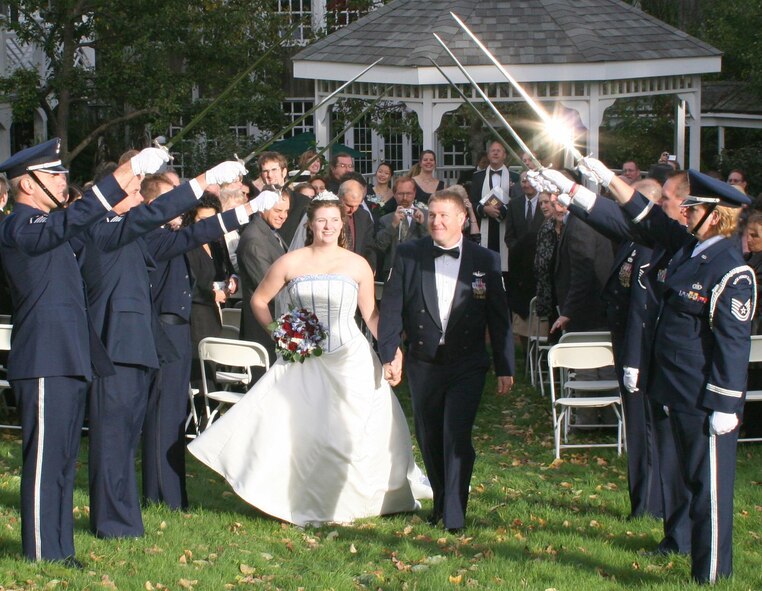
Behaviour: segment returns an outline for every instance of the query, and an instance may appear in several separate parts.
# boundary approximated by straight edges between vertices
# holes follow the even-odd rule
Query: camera
[[[405,208],[401,210],[406,216],[410,216],[414,215],[415,211],[415,208]]]

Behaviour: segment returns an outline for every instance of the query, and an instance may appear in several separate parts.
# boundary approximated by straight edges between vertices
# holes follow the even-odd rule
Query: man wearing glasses
[[[354,164],[353,157],[345,153],[337,153],[331,159],[329,168],[330,170],[330,175],[326,186],[327,190],[336,194],[337,194],[342,181],[342,177],[349,172],[354,172]]]

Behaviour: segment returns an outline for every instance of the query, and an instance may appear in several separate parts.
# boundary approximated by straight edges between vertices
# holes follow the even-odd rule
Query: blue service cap
[[[60,138],[55,138],[18,152],[2,163],[0,163],[0,172],[5,172],[9,179],[19,177],[30,172],[40,171],[53,174],[63,174],[69,172],[62,164],[60,154]]]
[[[690,195],[680,204],[684,207],[689,207],[702,204],[714,204],[729,207],[740,207],[744,205],[751,205],[751,199],[746,195],[729,184],[721,180],[709,176],[693,169],[687,170],[690,188]]]

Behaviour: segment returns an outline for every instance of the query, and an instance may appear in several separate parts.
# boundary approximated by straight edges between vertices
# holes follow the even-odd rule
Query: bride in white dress
[[[285,285],[291,304],[312,310],[327,328],[328,337],[323,346],[323,354],[296,364],[279,359],[243,398],[188,446],[193,455],[226,478],[238,495],[263,512],[300,526],[329,522],[349,522],[357,518],[416,510],[420,506],[416,498],[431,498],[431,490],[413,459],[409,429],[402,409],[388,384],[383,380],[381,364],[354,320],[357,308],[375,337],[378,321],[371,268],[363,258],[343,248],[343,208],[337,200],[313,201],[308,210],[307,246],[284,255],[274,263],[250,302],[259,322],[266,325],[272,321],[267,305]]]

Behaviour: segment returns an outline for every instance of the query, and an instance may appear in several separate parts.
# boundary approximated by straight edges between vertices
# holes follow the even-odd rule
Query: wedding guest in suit
[[[375,234],[374,224],[371,214],[362,207],[365,194],[365,187],[358,181],[353,179],[342,182],[338,190],[338,197],[342,201],[347,215],[346,232],[349,250],[364,257],[374,271],[376,267]]]
[[[445,183],[435,177],[436,163],[436,154],[431,150],[424,150],[421,154],[419,162],[420,172],[416,175],[412,177],[416,185],[416,189],[415,200],[423,203],[427,203],[431,194],[445,188]]]
[[[66,169],[61,165],[60,139],[56,138],[16,153],[0,165],[0,172],[7,173],[16,204],[13,212],[0,222],[0,251],[10,286],[14,313],[13,346],[9,354],[8,377],[18,401],[21,421],[22,453],[20,514],[22,553],[30,560],[60,561],[69,567],[82,568],[82,564],[75,558],[73,506],[74,480],[88,385],[95,374],[104,375],[115,372],[106,351],[92,332],[82,280],[70,240],[101,220],[115,206],[139,188],[139,175],[156,170],[169,159],[164,152],[155,148],[142,152],[88,189],[80,200],[65,209],[61,207],[66,199]]]
[[[346,173],[354,171],[354,162],[353,157],[340,151],[331,158],[328,177],[325,182],[327,190],[337,195],[340,186],[344,179],[343,178]]]
[[[445,190],[433,194],[429,202],[429,237],[401,244],[382,298],[378,340],[380,356],[386,376],[394,385],[401,379],[401,361],[395,354],[404,334],[409,342],[406,365],[414,412],[416,433],[434,495],[434,507],[428,523],[435,524],[443,519],[445,528],[454,533],[464,529],[469,487],[475,456],[470,436],[490,363],[485,343],[485,330],[489,330],[499,394],[507,394],[513,385],[514,351],[507,300],[503,286],[498,255],[463,238],[462,230],[466,217],[466,207],[458,193]]]
[[[379,229],[376,234],[376,243],[382,262],[382,273],[381,277],[386,278],[392,268],[398,245],[403,242],[423,237],[428,233],[425,211],[413,207],[413,202],[416,192],[416,183],[409,177],[401,177],[396,180],[394,187],[394,198],[398,204],[397,210],[382,217],[379,223]]]
[[[253,216],[248,226],[243,230],[238,250],[238,258],[241,272],[243,308],[242,312],[241,339],[257,342],[266,347],[272,363],[275,355],[275,344],[270,335],[254,318],[250,302],[252,295],[263,279],[269,268],[277,259],[288,251],[288,246],[279,232],[289,216],[290,198],[287,192],[282,192],[279,199],[272,208]],[[274,302],[271,302],[271,314],[274,314]]]
[[[499,254],[502,272],[506,273],[508,269],[508,255],[505,240],[505,226],[504,222],[507,211],[507,204],[511,187],[511,174],[505,165],[506,151],[502,144],[498,141],[494,141],[489,144],[488,153],[489,166],[484,170],[477,172],[473,175],[470,194],[472,205],[481,221],[481,245]],[[482,198],[486,196],[498,187],[503,199],[502,203],[481,203]]]
[[[521,197],[511,199],[508,205],[505,221],[505,240],[508,251],[508,272],[506,286],[509,302],[513,315],[512,324],[514,335],[519,336],[524,350],[526,350],[529,333],[528,317],[530,300],[536,295],[536,289],[534,271],[534,261],[537,244],[537,234],[544,220],[543,213],[538,205],[538,193],[528,180],[526,171],[520,174]]]

